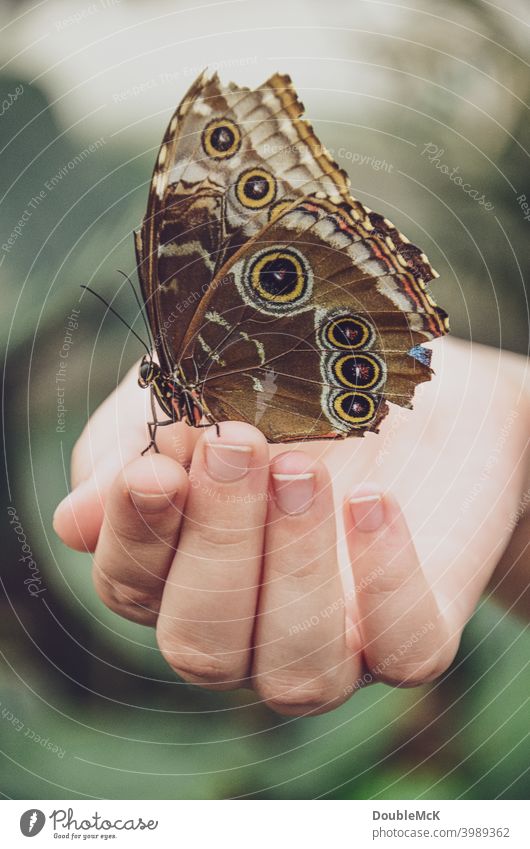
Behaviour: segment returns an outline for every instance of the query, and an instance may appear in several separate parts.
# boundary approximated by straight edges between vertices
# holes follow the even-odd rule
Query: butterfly
[[[376,213],[351,196],[348,176],[333,160],[302,115],[303,109],[288,75],[275,74],[256,90],[221,84],[217,74],[200,74],[170,119],[158,153],[150,186],[146,215],[135,237],[138,274],[156,355],[142,358],[138,384],[151,390],[150,446],[156,448],[156,428],[180,420],[197,427],[235,418],[258,426],[270,442],[360,436],[377,431],[392,402],[410,409],[416,385],[431,378],[430,351],[421,344],[449,331],[447,315],[433,301],[425,285],[437,275],[421,250],[406,239],[388,219]],[[157,419],[157,406],[168,416],[164,422]]]

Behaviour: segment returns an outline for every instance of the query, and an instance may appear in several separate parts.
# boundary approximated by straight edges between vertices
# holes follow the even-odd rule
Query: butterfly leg
[[[220,437],[220,428],[219,423],[215,421],[209,410],[208,410],[203,403],[194,398],[193,402],[198,413],[199,422],[201,418],[205,418],[208,420],[206,422],[195,425],[197,427],[202,427],[200,428],[215,426],[217,436]]]
[[[201,417],[206,417],[207,421],[196,426],[201,428],[214,426],[216,429],[216,434],[218,438],[220,435],[220,427],[218,422],[214,420],[210,413],[204,409],[205,408],[200,407]]]
[[[201,426],[209,427],[214,426],[216,430],[216,433],[217,437],[220,437],[220,426],[218,422],[214,420],[213,419],[208,413],[205,413],[205,415],[208,420],[208,422]]]
[[[154,392],[151,389],[150,398],[153,420],[147,423],[150,441],[146,448],[141,452],[141,456],[144,456],[153,446],[156,453],[160,453],[156,441],[156,433],[159,427],[167,426],[174,423],[174,420],[170,418],[162,422],[158,420],[157,416]]]
[[[161,453],[156,443],[156,432],[158,428],[174,424],[175,422],[171,419],[167,420],[162,422],[157,420],[158,421],[149,422],[147,423],[150,437],[150,441],[147,447],[141,452],[141,456],[145,455],[153,446],[156,453]]]
[[[217,437],[220,437],[220,427],[219,423],[215,420],[209,410],[202,404],[200,404],[201,415],[207,419],[207,423],[203,426],[215,426],[216,432]]]
[[[216,429],[216,434],[219,438],[220,434],[220,427],[218,422],[209,419],[207,422],[202,423],[195,425],[194,426],[194,427],[199,428],[205,428],[214,426]]]

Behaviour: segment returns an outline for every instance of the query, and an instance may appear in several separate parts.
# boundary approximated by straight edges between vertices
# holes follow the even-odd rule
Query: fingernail
[[[176,490],[160,493],[147,493],[131,489],[129,493],[131,500],[138,510],[143,513],[156,513],[168,508],[173,503],[173,499],[179,490]]]
[[[369,494],[354,497],[349,500],[350,508],[356,529],[363,532],[373,532],[379,529],[384,520],[384,512],[382,500],[382,496],[378,494]]]
[[[307,511],[311,505],[314,493],[314,473],[288,474],[273,473],[272,476],[276,501],[282,511],[288,514],[301,514]]]
[[[206,464],[209,475],[214,479],[220,482],[231,482],[242,478],[248,473],[252,450],[250,445],[235,445],[219,443],[206,445]]]

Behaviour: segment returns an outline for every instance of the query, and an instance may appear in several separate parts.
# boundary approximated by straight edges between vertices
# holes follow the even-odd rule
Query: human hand
[[[516,392],[507,379],[497,389],[486,383],[493,353],[481,348],[472,365],[464,343],[446,344],[440,375],[423,389],[414,413],[394,409],[378,437],[334,443],[316,443],[300,451],[270,450],[259,431],[243,423],[222,422],[220,438],[212,428],[202,433],[180,424],[159,430],[160,455],[138,456],[146,441],[144,399],[133,372],[90,421],[73,453],[73,492],[58,509],[54,525],[62,539],[74,548],[94,550],[94,584],[104,603],[123,616],[156,627],[159,647],[171,666],[187,681],[217,689],[251,685],[274,710],[293,715],[329,711],[365,683],[419,684],[439,676],[452,661],[463,629],[509,537],[506,516],[517,507],[523,477],[514,473],[523,417],[513,419],[504,451],[476,492],[474,487]],[[331,482],[338,502],[344,502],[344,523],[350,563],[342,556],[342,576],[336,553],[335,511]],[[413,529],[415,546],[394,494],[398,495]],[[495,403],[484,420],[476,404],[479,396],[487,413],[494,393]],[[472,369],[472,402],[465,390]]]

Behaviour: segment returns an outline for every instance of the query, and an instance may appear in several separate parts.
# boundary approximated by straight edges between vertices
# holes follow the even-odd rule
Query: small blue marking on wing
[[[427,349],[420,345],[412,347],[407,354],[417,360],[424,365],[429,366],[431,361],[432,354],[431,350]]]

